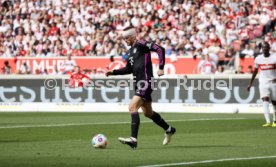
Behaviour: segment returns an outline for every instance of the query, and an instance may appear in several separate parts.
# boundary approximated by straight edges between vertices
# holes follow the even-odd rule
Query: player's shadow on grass
[[[245,146],[231,145],[171,145],[171,146],[169,145],[167,146],[157,147],[141,148],[142,149],[191,149],[196,148],[194,149],[199,148],[230,148],[243,147]]]
[[[0,140],[0,143],[11,143],[24,142],[31,142],[33,141],[21,140]]]

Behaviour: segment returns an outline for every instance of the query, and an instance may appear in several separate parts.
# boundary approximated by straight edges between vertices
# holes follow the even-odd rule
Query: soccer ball
[[[93,147],[96,148],[106,148],[107,144],[107,138],[102,134],[98,134],[93,137],[91,142]]]

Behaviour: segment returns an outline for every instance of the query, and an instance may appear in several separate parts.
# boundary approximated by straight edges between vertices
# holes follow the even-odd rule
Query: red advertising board
[[[243,71],[246,72],[248,71],[248,66],[250,66],[250,64],[253,68],[254,70],[254,58],[243,58],[245,59],[240,59],[240,64],[243,68]]]
[[[60,72],[64,70],[63,64],[66,59],[61,57],[57,58],[27,58],[21,57],[16,59],[12,58],[0,58],[0,67],[2,68],[4,64],[4,61],[9,61],[9,63],[12,68],[13,73],[19,70],[23,62],[27,62],[31,67],[33,75],[36,69],[42,70],[46,68],[50,74],[56,65]],[[116,69],[124,67],[125,63],[119,58],[115,59],[114,62],[110,62],[110,58],[90,57],[73,57],[72,60],[74,60],[77,65],[81,66],[81,68],[93,69],[94,68],[104,68],[109,67],[109,69]],[[168,74],[194,74],[195,69],[199,61],[199,59],[194,60],[193,58],[180,57],[176,62],[171,62],[169,58],[166,58],[165,73]],[[246,72],[248,65],[253,65],[253,58],[247,58],[240,61],[240,63],[244,68]],[[153,66],[155,72],[158,68],[158,58],[152,58]]]

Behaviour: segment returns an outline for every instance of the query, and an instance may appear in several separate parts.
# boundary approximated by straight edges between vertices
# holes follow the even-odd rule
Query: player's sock
[[[276,123],[276,105],[273,105],[273,122]]]
[[[166,132],[170,132],[172,129],[172,127],[170,125],[169,127],[166,131]]]
[[[267,101],[263,101],[263,106],[265,119],[267,124],[270,124],[270,115],[269,106],[269,102]]]
[[[140,120],[139,113],[137,112],[133,112],[135,113],[131,113],[131,120],[132,118],[131,126],[131,137],[137,139],[140,122]]]
[[[166,121],[160,116],[161,115],[153,111],[153,115],[149,118],[153,120],[153,122],[154,122],[161,127],[166,131],[168,130],[170,126],[166,123]]]

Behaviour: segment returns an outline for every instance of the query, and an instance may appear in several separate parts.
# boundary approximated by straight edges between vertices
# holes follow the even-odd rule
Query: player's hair
[[[135,37],[136,35],[136,29],[133,27],[128,27],[124,29],[122,33],[123,38],[131,37]]]
[[[266,41],[262,44],[267,45],[269,46],[270,49],[270,44]]]

